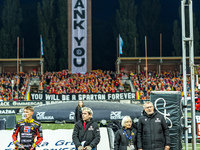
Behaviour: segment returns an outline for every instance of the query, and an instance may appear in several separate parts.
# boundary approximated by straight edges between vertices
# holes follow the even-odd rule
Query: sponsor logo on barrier
[[[121,119],[125,116],[121,116],[121,111],[111,111],[110,117],[111,121],[113,119]]]
[[[54,117],[52,116],[45,116],[45,112],[37,112],[36,116],[37,120],[54,120]]]
[[[69,116],[69,120],[74,120],[75,113],[74,112],[70,112]]]
[[[9,106],[9,102],[0,102],[0,106]]]
[[[75,146],[73,142],[69,142],[64,140],[59,140],[53,144],[54,146],[54,148],[48,149],[47,148],[49,147],[50,143],[51,142],[47,142],[45,141],[43,142],[37,147],[41,149],[40,150],[75,150]],[[13,146],[14,146],[13,142],[10,142],[5,150],[12,150]],[[60,149],[57,149],[58,148]]]
[[[16,114],[15,110],[3,109],[5,110],[0,110],[0,114]]]
[[[165,112],[168,110],[164,109],[164,113],[160,112],[158,108],[157,107],[157,102],[160,100],[164,102],[163,104],[163,108],[165,108],[166,104],[166,100],[162,98],[158,98],[157,100],[156,98],[155,104],[155,108],[158,112],[164,116],[165,120],[168,120],[170,123],[171,124],[167,126],[170,128],[172,128],[173,124],[171,120],[172,119],[170,119],[166,116],[170,116],[170,114]]]
[[[36,105],[41,105],[44,103],[42,102],[37,102],[39,101],[31,102],[24,101],[22,102],[17,102],[15,101],[11,104],[14,106],[26,106],[24,105],[28,106],[29,104],[29,106]]]
[[[19,110],[19,114],[20,114],[24,113],[24,108],[23,108]]]

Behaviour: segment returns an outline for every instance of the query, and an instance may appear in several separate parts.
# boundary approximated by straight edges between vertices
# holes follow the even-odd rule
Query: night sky
[[[93,17],[101,19],[106,20],[113,16],[115,13],[117,8],[118,9],[119,9],[119,5],[118,0],[93,0],[92,3],[92,12]],[[181,3],[180,4],[180,0],[160,0],[162,6],[161,11],[161,19],[162,19],[164,23],[171,24],[172,24],[173,21],[178,18],[178,10]],[[135,0],[135,4],[140,4],[141,2],[141,0]],[[195,2],[195,3],[193,2],[195,6],[196,3],[200,3],[200,2],[196,2],[197,0]]]
[[[92,0],[92,12],[93,17],[95,17],[103,19],[107,19],[113,15],[115,14],[117,8],[118,9],[119,7],[118,0]],[[178,13],[179,6],[181,5],[181,0],[160,0],[162,6],[161,11],[161,16],[163,20],[166,23],[171,23],[176,19],[177,19],[179,14]],[[193,0],[193,8],[194,12],[195,12],[199,11],[200,3],[200,1],[198,0]],[[135,0],[135,4],[140,4],[142,0]]]
[[[92,35],[93,39],[92,40],[93,60],[97,60],[96,62],[93,62],[94,66],[99,63],[100,59],[104,58],[103,54],[104,55],[108,49],[116,49],[116,40],[111,40],[112,34],[112,27],[111,23],[113,23],[116,11],[119,7],[119,0],[92,0]],[[25,39],[25,49],[31,50],[32,49],[31,53],[25,51],[25,57],[29,58],[33,57],[37,57],[39,48],[40,46],[38,40],[39,35],[38,31],[37,18],[37,3],[43,0],[20,0],[22,10],[23,20],[21,27],[22,34]],[[174,20],[180,20],[179,13],[179,9],[181,4],[181,0],[160,0],[161,6],[160,18],[161,22],[164,27],[162,31],[163,37],[163,51],[165,48],[168,50],[163,52],[163,56],[171,56],[171,52],[168,51],[174,49],[172,45],[173,25]],[[197,19],[196,24],[200,32],[200,20],[197,18],[200,18],[200,0],[193,0],[193,9]],[[106,62],[106,64],[113,64],[110,68],[114,68],[114,63],[116,60],[116,54],[114,54],[115,56],[109,59],[113,59],[111,63]],[[102,56],[96,52],[102,50],[98,47],[102,46],[102,49],[108,48],[102,54]],[[107,43],[99,44],[102,38],[107,38]],[[135,0],[135,5],[139,6],[143,0]],[[3,4],[3,0],[0,0],[0,7],[2,10]],[[95,69],[101,68],[106,65],[102,63],[102,67],[97,65]],[[98,61],[97,59],[96,56],[100,56]]]

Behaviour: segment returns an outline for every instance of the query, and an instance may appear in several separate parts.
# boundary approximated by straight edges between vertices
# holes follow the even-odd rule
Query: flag
[[[122,49],[123,45],[123,41],[120,35],[119,38],[119,53],[122,54],[123,54]]]
[[[27,100],[31,100],[30,97],[30,95],[28,91],[27,93]]]
[[[140,99],[139,92],[140,91],[136,91],[136,99]]]
[[[41,55],[44,55],[43,50],[43,43],[42,36],[40,36],[40,40],[41,48]]]

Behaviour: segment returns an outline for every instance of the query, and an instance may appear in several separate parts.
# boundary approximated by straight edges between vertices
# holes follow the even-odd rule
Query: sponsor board
[[[143,107],[141,105],[137,105],[131,104],[110,102],[102,101],[84,101],[84,105],[91,108],[93,111],[93,118],[97,121],[101,121],[102,119],[109,120],[121,120],[124,116],[128,115],[134,118],[138,118],[141,114],[141,111],[143,111]],[[42,105],[34,107],[34,111],[33,118],[39,121],[52,121],[50,122],[57,121],[74,121],[75,112],[74,112],[77,105],[77,101],[69,101],[66,103],[59,103],[44,105]]]
[[[16,116],[14,115],[0,115],[0,119],[1,119],[5,120],[6,124],[6,128],[14,128],[14,127],[16,123]]]
[[[123,119],[124,116],[121,115],[122,112],[120,111],[111,111],[110,118],[110,120],[116,120]]]
[[[14,109],[7,108],[9,109],[2,109],[1,107],[0,111],[0,115],[5,115],[6,114],[7,115],[20,113],[19,112],[20,109],[18,108],[12,108]]]
[[[12,101],[8,102],[0,102],[0,106],[4,107],[11,106],[20,106],[18,107],[23,106],[32,106],[41,105],[47,103],[44,101]]]
[[[60,129],[56,130],[43,130],[43,142],[37,148],[37,150],[75,150],[75,146],[72,140],[72,135],[73,129]],[[8,130],[0,130],[0,139],[1,150],[14,150],[14,145],[12,141],[12,131]],[[107,128],[100,128],[101,139],[99,145],[98,143],[97,149],[103,149],[107,150],[110,149],[108,135]]]
[[[37,112],[36,116],[36,120],[54,120],[54,117],[52,116],[47,116],[46,117],[45,112]]]

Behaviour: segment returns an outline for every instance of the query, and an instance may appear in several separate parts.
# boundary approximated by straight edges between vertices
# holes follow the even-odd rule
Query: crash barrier
[[[154,91],[150,93],[151,97],[151,100],[154,104],[156,110],[165,117],[167,123],[169,128],[171,144],[170,142],[170,150],[178,150],[182,149],[182,135],[183,131],[182,130],[182,121],[181,119],[183,115],[182,108],[181,97],[182,99],[181,92],[177,91]]]
[[[73,142],[72,141],[72,137],[73,129],[67,129],[49,130],[45,129],[44,131],[43,129],[43,141],[37,149],[38,150],[75,150],[75,147]],[[113,145],[114,141],[114,134],[110,128],[108,128],[102,127],[104,128],[100,128],[100,134],[101,138],[100,142],[97,146],[97,149],[100,150],[112,150],[114,149]],[[14,149],[14,145],[12,141],[12,131],[8,130],[0,130],[0,139],[1,150],[12,150]]]
[[[16,116],[14,115],[0,115],[0,119],[5,120],[6,125],[6,129],[10,128],[14,128],[14,127],[16,123]]]
[[[5,130],[6,128],[6,123],[4,119],[0,119],[0,130]]]
[[[75,101],[73,100],[68,101],[62,100],[37,100],[39,101],[33,100],[29,100],[31,101],[10,101],[0,102],[0,115],[5,114],[15,114],[22,113],[20,109],[18,108],[23,108],[25,106],[34,106],[46,104],[47,104],[64,103],[72,101]],[[132,99],[130,100],[132,104],[137,104],[141,105],[142,104],[146,101],[151,101],[149,100],[138,100]],[[111,102],[119,102],[119,100],[114,100],[112,101],[108,101]],[[97,101],[101,101],[102,100],[99,100]],[[105,100],[104,100],[103,101],[107,101]],[[87,101],[86,99],[85,101]]]
[[[84,101],[84,105],[91,108],[93,111],[93,119],[96,121],[101,121],[102,119],[107,120],[121,120],[124,116],[128,115],[132,118],[139,118],[143,109],[143,106],[139,105],[130,104],[118,103],[103,101]],[[33,118],[41,122],[48,122],[46,121],[53,122],[61,121],[68,122],[74,122],[75,110],[77,103],[76,101],[70,101],[66,103],[59,103],[43,105],[38,106],[34,107],[34,111]]]
[[[23,109],[17,108],[2,108],[4,107],[0,108],[0,115],[8,115],[21,114],[23,111]]]

